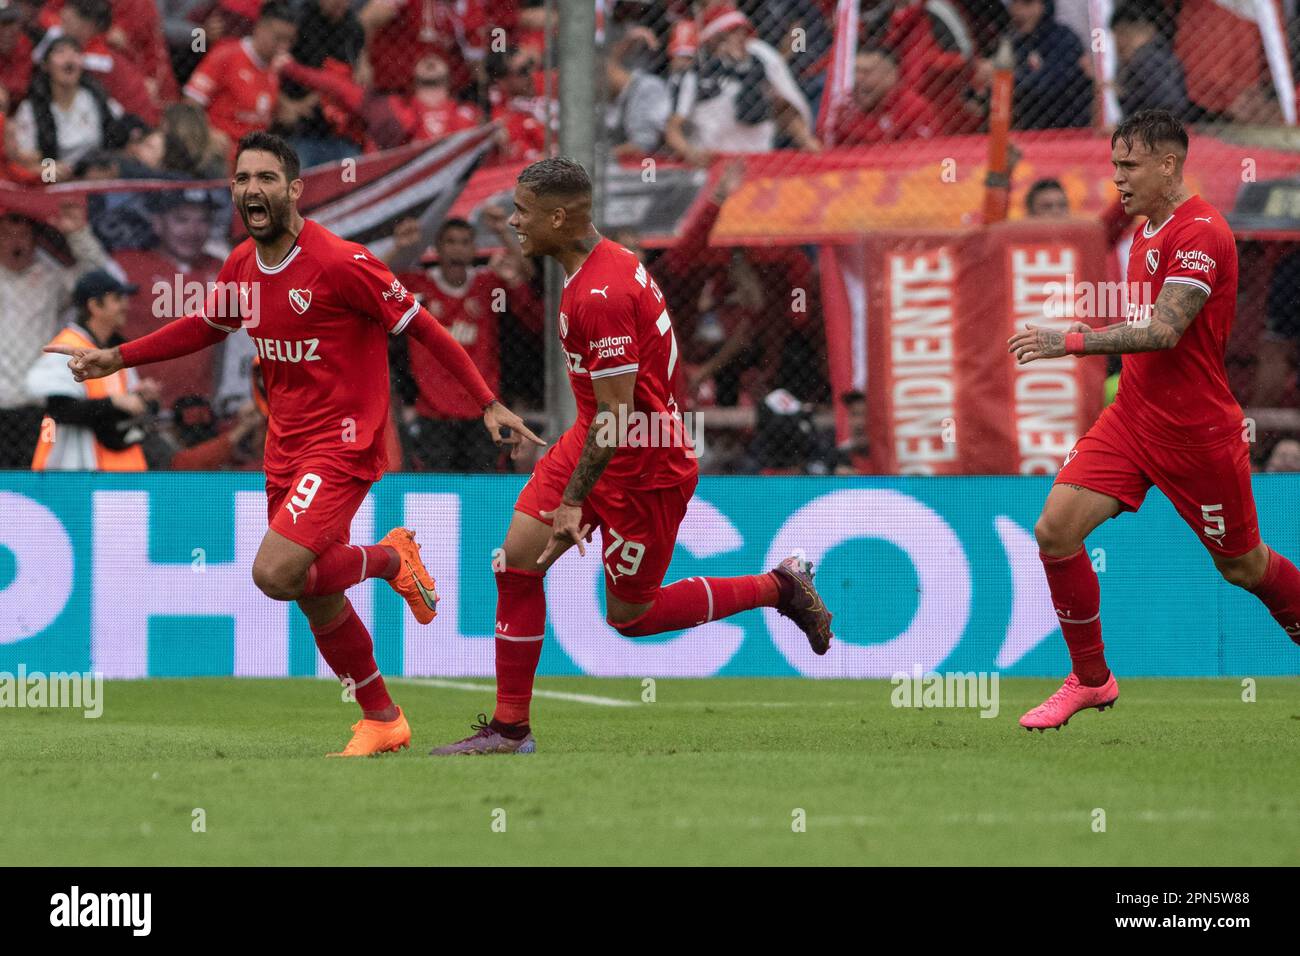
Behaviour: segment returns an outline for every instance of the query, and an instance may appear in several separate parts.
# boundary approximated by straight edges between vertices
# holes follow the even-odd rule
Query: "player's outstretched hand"
[[[1040,328],[1027,323],[1024,331],[1018,332],[1009,339],[1009,352],[1015,355],[1019,365],[1023,365],[1038,359],[1061,357],[1067,354],[1065,350],[1065,332]]]
[[[545,549],[536,562],[542,565],[553,552],[557,554],[570,544],[576,544],[579,550],[580,556],[585,556],[584,541],[590,541],[593,533],[592,525],[581,526],[582,508],[562,503],[552,511],[539,511],[541,517],[552,519],[552,534]]]
[[[499,402],[493,402],[484,412],[483,420],[497,446],[512,445],[511,458],[517,457],[522,448],[523,439],[545,448],[546,443],[531,431],[521,418]]]
[[[89,378],[101,378],[114,373],[123,367],[120,353],[117,348],[105,349],[90,349],[59,345],[47,345],[42,351],[70,356],[68,366],[77,382],[82,382]]]

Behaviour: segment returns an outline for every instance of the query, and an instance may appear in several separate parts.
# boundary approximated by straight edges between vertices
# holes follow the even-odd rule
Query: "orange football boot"
[[[415,542],[413,532],[404,528],[393,528],[378,544],[393,547],[399,556],[400,564],[397,574],[388,582],[393,589],[405,599],[419,624],[429,624],[435,616],[438,598],[433,577],[429,574],[420,556],[420,545]]]
[[[349,757],[368,756],[409,748],[411,737],[411,730],[402,710],[398,706],[398,716],[394,720],[386,722],[364,718],[352,726],[353,736],[342,752],[328,754],[329,757]]]

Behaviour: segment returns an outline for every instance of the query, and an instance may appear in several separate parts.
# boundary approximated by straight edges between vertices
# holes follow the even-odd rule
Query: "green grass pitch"
[[[331,681],[199,679],[107,683],[98,720],[67,710],[0,710],[0,836],[8,862],[39,865],[554,864],[864,864],[1195,865],[1300,864],[1300,678],[1261,678],[1255,703],[1244,703],[1240,680],[1123,680],[1116,709],[1081,713],[1062,731],[1030,735],[1015,724],[1019,714],[1056,687],[1055,680],[1003,679],[1000,714],[988,720],[974,710],[893,708],[890,683],[786,679],[659,680],[649,704],[637,679],[539,679],[539,690],[627,701],[631,707],[545,697],[533,706],[538,755],[436,760],[425,755],[431,747],[465,735],[475,713],[491,709],[492,693],[396,680],[390,686],[415,730],[412,751],[369,759],[325,760],[323,753],[341,748],[358,713]],[[206,832],[193,832],[194,809],[205,812]],[[1097,809],[1105,813],[1105,832],[1094,832]],[[795,833],[796,810],[804,810],[806,829]]]

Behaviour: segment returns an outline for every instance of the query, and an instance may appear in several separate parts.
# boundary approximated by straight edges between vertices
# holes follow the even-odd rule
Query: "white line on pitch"
[[[534,689],[533,696],[543,698],[610,707],[635,707],[642,706],[640,702],[599,696],[538,689]],[[471,684],[437,678],[403,678],[386,678],[389,682],[404,683],[447,689],[481,692],[495,692],[495,685]]]

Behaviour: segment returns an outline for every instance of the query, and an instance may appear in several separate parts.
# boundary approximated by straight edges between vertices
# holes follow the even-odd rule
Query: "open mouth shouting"
[[[247,199],[244,204],[244,215],[247,226],[251,230],[259,230],[267,228],[271,223],[271,215],[269,207],[263,199]]]

